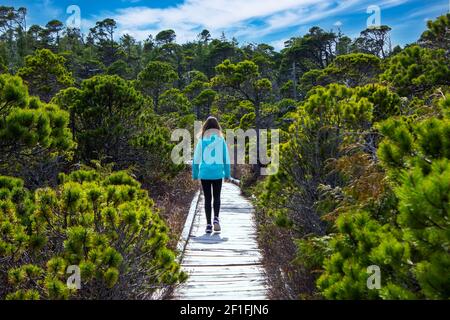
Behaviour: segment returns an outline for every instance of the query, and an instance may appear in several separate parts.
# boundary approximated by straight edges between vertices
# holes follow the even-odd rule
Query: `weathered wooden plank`
[[[261,279],[262,272],[258,271],[259,272],[254,272],[242,269],[240,272],[233,272],[231,273],[224,270],[220,270],[218,267],[214,269],[219,269],[218,271],[212,272],[201,272],[197,270],[189,272],[188,273],[192,278],[197,277],[228,277],[226,276],[233,277],[237,277],[237,278],[246,276],[247,277],[260,277]],[[194,269],[195,268],[193,267],[186,266],[185,269],[186,270],[190,268]],[[196,267],[195,269],[197,269],[206,266],[202,266],[200,267]],[[190,277],[189,280],[191,279]]]
[[[260,252],[260,250],[258,249],[245,249],[247,250],[241,249],[237,250],[221,248],[202,249],[195,249],[191,247],[189,250],[189,251],[194,252],[198,251],[199,252],[240,252],[238,253],[245,252]]]
[[[245,248],[251,247],[256,248],[252,242],[242,239],[240,240],[221,242],[215,242],[211,240],[200,240],[196,241],[192,240],[193,244],[192,243],[193,247],[209,246],[211,250],[215,248],[213,247],[220,244],[221,247],[225,249],[230,247]]]
[[[232,250],[212,251],[207,251],[203,250],[199,251],[200,250],[194,251],[190,250],[190,251],[185,252],[185,257],[200,257],[204,258],[215,257],[213,258],[228,257],[261,257],[261,254],[257,251],[256,250],[250,251],[244,251],[240,252],[236,250]]]
[[[227,239],[223,240],[206,239],[192,238],[190,241],[194,242],[196,244],[211,244],[223,246],[230,244],[242,245],[243,247],[254,244],[254,241],[251,241],[252,239],[242,237],[242,238],[230,240]]]
[[[226,243],[221,243],[221,248],[223,249],[238,250],[242,249],[243,250],[253,249],[254,250],[258,249],[258,248],[257,244],[248,245],[241,242],[230,242]],[[200,249],[204,249],[206,248],[211,249],[215,249],[214,245],[217,245],[213,243],[199,242],[200,241],[194,242],[193,240],[193,242],[190,246],[190,248]]]
[[[256,228],[252,225],[249,224],[247,225],[240,224],[236,221],[229,225],[226,224],[226,221],[221,220],[221,224],[223,225],[221,234],[227,237],[212,237],[209,235],[205,234],[205,226],[201,225],[196,226],[193,230],[190,235],[191,238],[197,238],[219,240],[225,238],[225,240],[234,239],[238,236],[246,238],[256,238]]]
[[[179,288],[180,292],[192,292],[192,293],[205,291],[210,292],[215,292],[219,293],[224,294],[228,292],[246,292],[263,291],[267,291],[268,287],[264,282],[260,281],[239,281],[217,282],[194,281],[189,283],[188,285],[182,286]]]
[[[231,287],[227,289],[223,288],[216,289],[215,286],[210,286],[203,288],[180,288],[179,293],[180,296],[186,296],[190,295],[197,296],[207,295],[220,297],[221,296],[223,297],[236,295],[236,296],[244,298],[244,297],[259,296],[267,294],[267,288],[259,286],[258,289],[249,289],[241,288],[235,289],[231,288]]]
[[[243,257],[239,258],[240,257],[232,257],[230,258],[224,258],[216,259],[211,261],[203,259],[194,259],[186,258],[183,262],[182,266],[200,266],[204,265],[213,266],[218,266],[218,267],[226,265],[240,265],[253,264],[257,264],[259,263],[259,259]]]
[[[191,274],[189,283],[193,283],[197,282],[208,283],[212,282],[217,283],[234,283],[249,282],[253,283],[255,282],[263,284],[265,283],[265,280],[261,279],[260,275],[256,274],[252,276],[250,275],[243,275],[239,276],[235,275],[219,275],[217,276],[204,274],[199,276]]]
[[[258,265],[253,265],[249,266],[224,266],[220,268],[215,267],[211,267],[205,266],[195,269],[195,271],[200,272],[211,272],[219,270],[223,271],[227,271],[227,273],[232,272],[239,272],[243,270],[248,271],[262,272],[263,270],[262,266]],[[190,269],[192,268],[187,268],[187,271],[194,271]]]
[[[189,300],[193,301],[198,300],[217,300],[221,301],[234,300],[254,300],[254,301],[267,299],[266,294],[256,295],[246,295],[242,296],[234,294],[230,295],[201,295],[193,296],[195,295],[183,296],[175,296],[174,299],[181,300]]]
[[[266,293],[267,293],[267,287],[263,286],[255,286],[251,288],[234,288],[233,286],[225,287],[220,287],[218,288],[214,286],[210,286],[208,287],[194,287],[182,288],[178,289],[181,295],[184,291],[186,295],[187,294],[200,295],[206,293],[221,295],[221,294],[234,293],[238,295],[247,295],[256,294],[260,295]]]
[[[182,296],[178,296],[177,299],[182,300],[216,300],[220,301],[241,300],[266,300],[267,293],[263,291],[260,292],[248,293],[243,293],[241,294],[237,292],[233,293],[228,293],[220,294],[215,292],[211,293],[207,292],[203,294],[193,293],[187,297],[186,295]]]
[[[195,216],[198,209],[198,205],[200,201],[200,196],[201,196],[200,192],[197,192],[191,204],[191,205],[186,221],[186,223],[182,231],[180,239],[178,242],[177,249],[179,252],[183,252],[186,248],[187,243],[191,232],[194,221]],[[182,257],[180,254],[180,258]]]
[[[221,277],[230,276],[234,277],[249,276],[262,277],[260,276],[264,273],[260,271],[262,270],[254,271],[248,270],[248,268],[243,268],[240,270],[231,271],[223,270],[220,268],[215,267],[216,270],[212,272],[200,271],[199,269],[203,268],[204,267],[209,267],[207,266],[193,267],[185,266],[184,269],[189,275],[193,277],[202,276],[206,276]],[[191,270],[192,271],[187,271],[187,270]]]
[[[228,235],[232,236],[239,235],[251,237],[256,235],[256,226],[252,223],[248,221],[237,220],[227,223],[226,219],[221,219],[222,229],[222,235]],[[207,237],[207,234],[205,234],[205,225],[196,224],[192,230],[190,236],[193,237],[200,237],[202,236]]]
[[[206,225],[204,208],[204,199],[201,197],[190,227],[189,238],[185,246],[182,262],[182,267],[190,276],[187,282],[175,291],[174,298],[190,300],[204,299],[211,300],[217,299],[224,300],[258,299],[263,300],[267,298],[267,289],[265,273],[261,263],[262,257],[257,242],[257,233],[254,218],[254,210],[250,202],[241,196],[239,188],[232,184],[224,184],[222,195],[221,223],[223,229],[220,234],[206,235],[204,231]]]
[[[211,249],[211,244],[198,243],[193,247],[191,248],[195,249]],[[243,247],[241,246],[243,245],[236,245],[230,244],[232,245],[222,246],[224,249],[226,248],[234,250],[238,250]],[[256,245],[252,247],[248,247],[244,250],[250,249],[257,250],[257,246]]]
[[[261,255],[242,255],[238,254],[230,255],[224,255],[220,256],[220,255],[215,256],[209,255],[196,255],[188,254],[184,256],[185,260],[183,260],[183,264],[186,264],[187,261],[216,261],[221,262],[225,261],[222,259],[235,259],[235,261],[237,261],[243,259],[259,262],[261,261]]]
[[[233,281],[233,279],[229,278],[224,280],[218,281],[216,278],[216,281],[201,279],[201,281],[190,281],[189,283],[181,285],[179,289],[198,288],[203,288],[201,287],[209,288],[213,288],[216,290],[222,289],[233,288],[237,291],[250,291],[262,289],[267,289],[267,285],[265,281],[261,279],[254,279],[251,281],[241,278],[237,281]],[[225,290],[221,292],[226,292]]]
[[[232,250],[222,249],[218,250],[218,249],[211,248],[211,250],[207,250],[203,249],[196,250],[192,249],[185,251],[185,256],[190,256],[188,255],[195,256],[261,256],[261,254],[257,249],[251,250]]]

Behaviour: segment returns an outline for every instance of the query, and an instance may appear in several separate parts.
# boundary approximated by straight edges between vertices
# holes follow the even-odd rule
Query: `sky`
[[[73,5],[78,6],[81,18],[80,25],[83,32],[87,33],[90,27],[94,26],[96,21],[111,17],[118,22],[118,36],[127,33],[140,40],[145,40],[150,34],[155,35],[160,31],[166,29],[174,29],[177,35],[177,42],[182,43],[195,40],[198,34],[204,29],[208,29],[214,37],[220,37],[223,31],[228,39],[235,37],[241,44],[250,43],[268,43],[280,51],[284,46],[284,42],[292,37],[304,35],[312,26],[319,26],[326,30],[339,30],[353,38],[368,26],[375,24],[389,25],[392,29],[391,37],[393,45],[404,45],[416,41],[426,27],[426,21],[450,12],[450,0],[277,0],[167,0],[163,1],[149,0],[0,0],[1,5],[29,8],[28,25],[37,24],[44,25],[52,19],[57,19],[65,23],[73,23],[73,11],[67,12],[69,7]]]

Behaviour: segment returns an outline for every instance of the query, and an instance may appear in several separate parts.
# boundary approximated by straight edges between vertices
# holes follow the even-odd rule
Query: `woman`
[[[214,197],[214,232],[221,232],[219,216],[221,203],[221,192],[223,179],[230,180],[230,161],[228,148],[223,136],[221,127],[217,119],[213,117],[209,117],[203,126],[201,136],[194,153],[193,170],[193,180],[201,180],[205,201],[205,208],[207,224],[205,233],[209,234],[213,232],[213,227],[211,219],[212,211],[212,200]]]

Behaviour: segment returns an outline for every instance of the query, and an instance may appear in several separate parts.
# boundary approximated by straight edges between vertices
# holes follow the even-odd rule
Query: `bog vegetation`
[[[174,128],[192,128],[194,120],[216,114],[226,129],[282,129],[281,168],[275,176],[259,177],[253,168],[239,168],[243,191],[254,195],[261,248],[269,275],[272,298],[303,299],[450,299],[450,106],[450,14],[429,22],[426,30],[417,42],[402,48],[389,46],[390,27],[363,30],[357,39],[313,26],[307,34],[289,39],[280,53],[266,43],[242,45],[224,35],[214,40],[206,29],[189,43],[177,44],[174,30],[165,30],[143,41],[116,33],[116,22],[110,18],[99,22],[84,36],[79,29],[68,29],[57,19],[44,26],[26,26],[27,9],[1,6],[0,17],[0,299],[149,299],[167,296],[173,286],[185,280],[170,243],[170,215],[163,217],[151,194],[168,191],[185,168],[172,163],[170,133]],[[80,266],[82,291],[66,287],[67,267],[72,265]],[[367,288],[368,267],[376,264],[381,269],[381,290]]]

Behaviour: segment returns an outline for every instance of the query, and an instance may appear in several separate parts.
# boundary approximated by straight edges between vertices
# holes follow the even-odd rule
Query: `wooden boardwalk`
[[[256,230],[253,217],[253,208],[250,202],[242,196],[238,186],[226,182],[223,186],[221,217],[222,233],[209,235],[205,234],[206,220],[204,212],[204,205],[203,196],[199,195],[199,200],[193,204],[178,248],[183,252],[181,259],[182,268],[189,273],[189,280],[177,289],[174,295],[174,299],[187,300],[267,300],[267,290],[264,270],[261,264],[261,255],[256,238]]]

